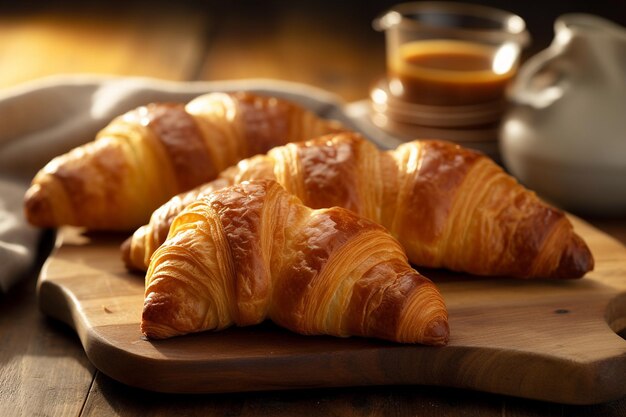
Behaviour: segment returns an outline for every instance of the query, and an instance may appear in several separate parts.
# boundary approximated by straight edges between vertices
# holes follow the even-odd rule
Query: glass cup
[[[377,18],[373,23],[375,30],[384,31],[386,39],[387,69],[386,92],[398,101],[427,106],[464,106],[479,105],[503,100],[506,86],[515,74],[519,63],[521,51],[530,41],[524,20],[517,15],[493,8],[469,4],[446,2],[411,2],[397,5]]]

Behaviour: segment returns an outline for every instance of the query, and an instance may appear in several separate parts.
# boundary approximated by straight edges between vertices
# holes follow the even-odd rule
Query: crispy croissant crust
[[[564,213],[544,203],[532,192],[526,189],[483,154],[446,142],[429,140],[406,143],[391,151],[382,152],[355,133],[341,133],[272,149],[269,153],[248,159],[225,171],[216,182],[209,183],[174,198],[153,213],[149,224],[138,229],[133,236],[123,244],[123,257],[128,268],[145,270],[151,255],[165,239],[172,218],[194,199],[215,189],[245,180],[264,178],[275,179],[308,206],[315,208],[337,206],[347,208],[386,227],[403,245],[411,262],[417,266],[441,268],[481,275],[499,275],[526,278],[535,277],[576,278],[593,269],[593,257],[585,242],[576,234]]]
[[[52,160],[34,178],[25,198],[25,214],[31,224],[42,227],[55,227],[66,224],[86,227],[92,229],[132,230],[145,223],[156,208],[173,196],[213,179],[223,170],[244,158],[267,151],[271,148],[291,141],[308,139],[326,133],[340,131],[340,123],[320,119],[312,113],[288,101],[246,93],[210,93],[196,98],[187,104],[151,104],[131,111],[115,119],[98,134],[95,141],[88,143]]]
[[[411,268],[399,243],[380,226],[345,209],[337,207],[315,210],[308,208],[274,181],[263,180],[244,183],[217,191],[195,201],[174,219],[167,241],[155,252],[146,276],[146,287],[141,329],[146,336],[157,339],[206,330],[220,330],[232,325],[245,326],[259,323],[268,318],[279,325],[301,334],[375,337],[399,342],[443,345],[447,343],[449,331],[444,301],[433,283]]]

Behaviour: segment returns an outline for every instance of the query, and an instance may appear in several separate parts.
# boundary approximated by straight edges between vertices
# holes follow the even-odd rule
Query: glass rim
[[[437,31],[443,31],[453,29],[459,33],[467,32],[473,36],[494,37],[507,37],[525,46],[529,43],[530,37],[525,22],[520,16],[504,10],[482,5],[440,1],[405,2],[396,5],[384,12],[375,19],[372,24],[375,30],[384,31],[397,26],[403,29],[425,29]],[[479,17],[499,24],[501,28],[470,28],[447,26],[418,21],[409,17],[410,14],[417,15],[424,12],[438,12],[445,14],[462,16]]]

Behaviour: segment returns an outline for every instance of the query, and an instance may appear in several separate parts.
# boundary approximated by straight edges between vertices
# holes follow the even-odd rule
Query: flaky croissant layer
[[[526,189],[491,160],[479,153],[448,142],[429,140],[406,143],[391,151],[381,152],[357,134],[346,132],[274,148],[266,155],[258,155],[224,171],[217,180],[175,197],[153,213],[149,224],[140,228],[123,246],[123,256],[128,268],[145,270],[152,254],[165,239],[173,217],[198,197],[225,186],[247,180],[267,178],[276,180],[310,207],[317,208],[337,206],[347,208],[384,226],[400,241],[413,265],[448,269],[482,275],[498,275],[520,277],[578,278],[594,268],[593,256],[585,243],[576,233],[564,213],[544,203],[532,192]]]
[[[449,332],[445,304],[434,284],[411,268],[401,247],[382,227],[343,208],[311,210],[273,180],[246,182],[214,192],[195,201],[175,218],[166,241],[154,254],[146,276],[146,293],[141,328],[143,333],[150,338],[162,338],[207,330],[218,330],[234,325],[243,326],[256,324],[268,319],[295,332],[309,335],[360,336],[380,338],[400,342],[442,345],[447,343]]]
[[[137,108],[115,119],[98,134],[95,141],[88,143],[52,160],[35,177],[25,197],[25,215],[31,224],[42,227],[57,227],[66,224],[106,230],[133,230],[148,221],[153,210],[173,196],[213,179],[223,170],[244,158],[267,151],[271,148],[292,141],[308,139],[321,134],[342,130],[339,123],[321,119],[297,105],[284,100],[247,93],[209,93],[196,98],[186,105],[169,103],[153,104]]]

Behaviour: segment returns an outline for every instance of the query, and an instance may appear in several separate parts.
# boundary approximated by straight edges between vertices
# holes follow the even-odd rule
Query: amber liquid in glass
[[[425,41],[416,41],[401,45],[396,56],[390,63],[390,90],[392,94],[406,101],[429,105],[468,105],[484,103],[503,98],[505,87],[516,72],[516,56],[510,57],[508,63],[505,56],[495,62],[496,48],[466,41],[432,40]]]

